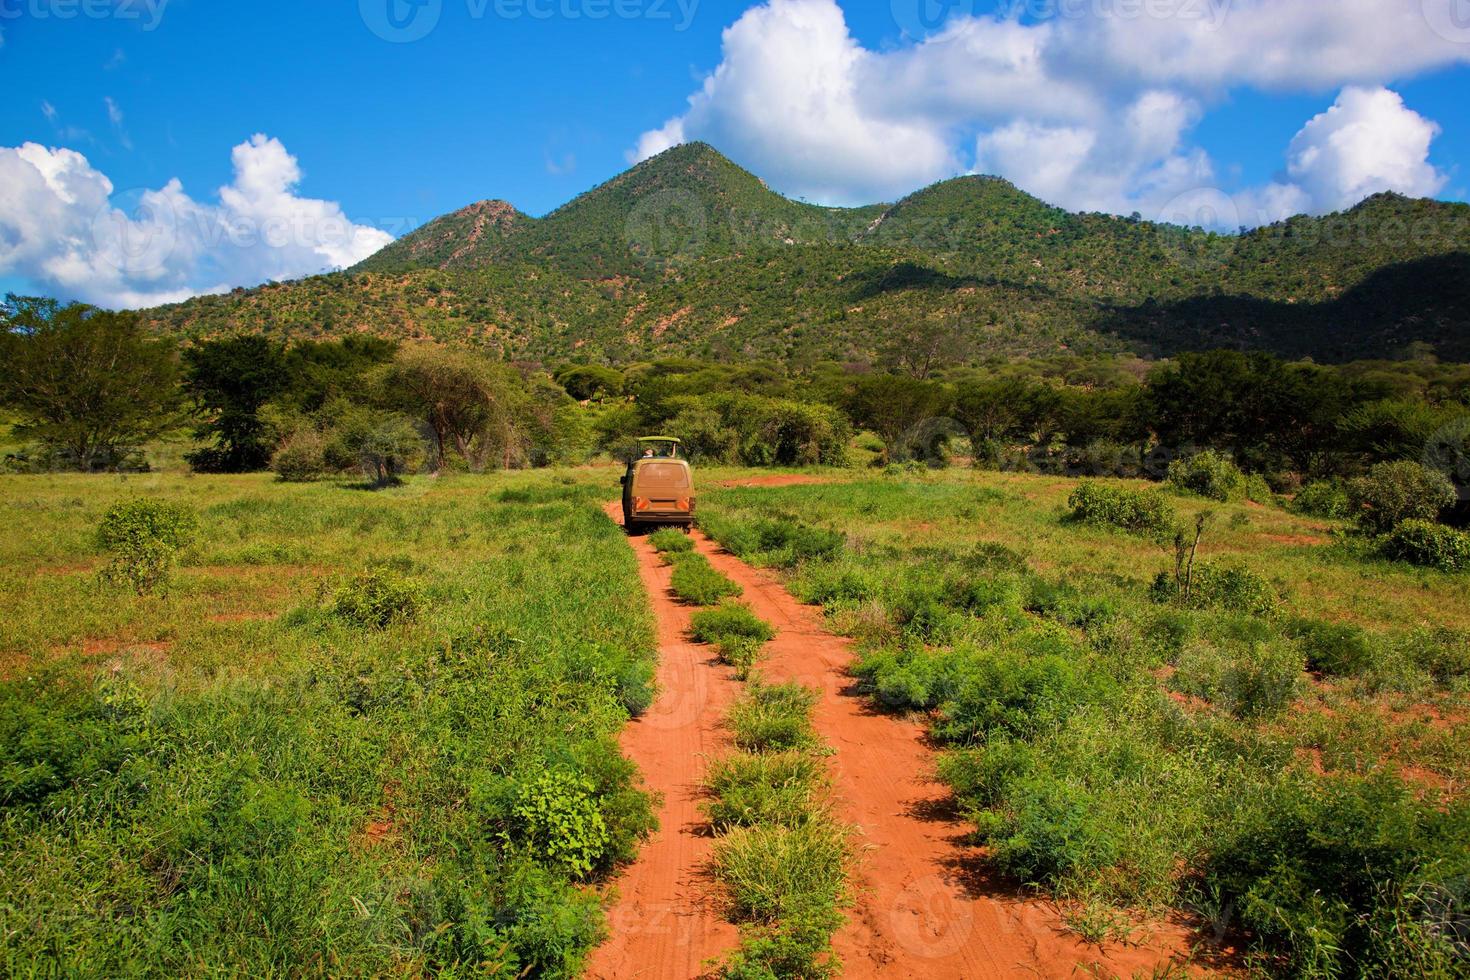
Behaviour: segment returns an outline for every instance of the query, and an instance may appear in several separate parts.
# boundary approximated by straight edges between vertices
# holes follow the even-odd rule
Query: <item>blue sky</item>
[[[673,141],[704,138],[788,193],[837,204],[890,198],[955,172],[996,169],[1039,195],[1069,207],[1189,215],[1201,187],[1227,195],[1247,225],[1295,210],[1327,210],[1378,186],[1461,200],[1470,181],[1470,9],[1465,0],[1291,0],[1294,16],[1272,12],[1273,0],[1205,0],[1152,20],[1117,15],[1119,0],[1079,0],[1067,15],[1042,0],[1005,6],[922,0],[833,5],[832,0],[776,0],[769,6],[708,0],[422,0],[351,0],[230,4],[192,0],[0,0],[0,155],[29,142],[68,151],[66,171],[107,177],[122,213],[177,178],[183,207],[220,208],[218,188],[246,178],[231,151],[259,133],[279,142],[254,155],[274,208],[314,201],[309,212],[396,234],[471,201],[496,196],[539,215]],[[0,187],[0,289],[46,290],[122,306],[247,283],[252,276],[312,273],[382,242],[366,233],[335,249],[310,240],[272,253],[202,255],[218,241],[191,250],[191,264],[96,284],[99,276],[60,242],[34,241],[82,205],[33,198]],[[397,43],[383,39],[390,4],[412,31],[438,19],[423,38]],[[1358,156],[1321,162],[1324,148],[1339,153],[1343,132],[1358,133]],[[31,153],[26,159],[39,172],[63,166]],[[1220,18],[1218,27],[1185,22],[1192,12]],[[1434,3],[1450,6],[1436,29]],[[6,234],[28,246],[5,252]]]

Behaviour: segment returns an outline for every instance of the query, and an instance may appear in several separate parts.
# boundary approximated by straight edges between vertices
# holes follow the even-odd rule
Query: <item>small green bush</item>
[[[1109,484],[1082,481],[1068,498],[1072,518],[1080,522],[1116,528],[1137,533],[1163,535],[1175,525],[1175,518],[1163,494],[1155,490],[1141,490]]]
[[[1370,534],[1386,534],[1402,522],[1409,520],[1434,521],[1457,500],[1454,486],[1443,473],[1412,461],[1402,460],[1375,465],[1365,477],[1350,481],[1349,492],[1353,511],[1361,527]]]
[[[1449,684],[1470,677],[1470,631],[1438,627],[1417,629],[1407,634],[1398,645],[1400,651],[1408,660],[1431,676],[1439,684]]]
[[[1448,572],[1470,571],[1470,533],[1426,520],[1410,519],[1399,522],[1381,541],[1380,548],[1383,555],[1392,560],[1403,561]]]
[[[739,522],[717,519],[702,521],[701,525],[727,550],[740,557],[757,559],[761,564],[790,568],[810,560],[832,560],[839,556],[845,544],[845,536],[838,532],[814,527],[788,517],[778,517]]]
[[[1301,693],[1303,686],[1304,657],[1293,644],[1277,642],[1219,647],[1201,643],[1188,647],[1180,657],[1177,671],[1170,680],[1171,685],[1185,693],[1201,697],[1241,718],[1267,717],[1279,713]]]
[[[671,579],[671,589],[681,599],[695,605],[711,605],[727,597],[739,596],[743,591],[740,586],[718,571],[703,556],[689,551],[676,561]]]
[[[1300,490],[1291,501],[1290,509],[1297,513],[1308,516],[1326,519],[1345,519],[1352,515],[1352,504],[1347,485],[1339,480],[1325,480],[1309,483]]]
[[[725,602],[715,608],[695,612],[691,618],[690,636],[698,643],[715,643],[727,637],[745,637],[764,642],[775,637],[775,630],[751,611],[749,607],[741,603]]]
[[[198,521],[193,511],[183,505],[153,500],[135,499],[114,504],[106,511],[96,531],[96,545],[113,556],[102,572],[103,578],[130,586],[140,595],[149,592],[161,585],[177,562],[179,552],[193,541],[197,533]]]
[[[706,776],[706,785],[714,799],[704,809],[717,832],[740,826],[769,825],[791,827],[798,826],[818,817],[823,810],[818,801],[818,795],[825,782],[824,768],[819,757],[803,751],[758,754],[738,753],[717,760],[711,764]]]
[[[1245,498],[1247,491],[1247,481],[1245,476],[1228,455],[1214,450],[1205,450],[1196,454],[1171,461],[1167,469],[1166,480],[1179,491],[1223,502],[1236,501]]]
[[[730,707],[727,722],[737,747],[752,752],[764,752],[811,748],[818,744],[811,722],[811,715],[819,696],[818,692],[795,683],[768,684],[753,680],[743,697]]]
[[[1380,664],[1380,652],[1371,637],[1363,629],[1350,624],[1308,619],[1296,619],[1285,624],[1283,632],[1296,641],[1305,656],[1307,668],[1329,676],[1362,676]]]
[[[941,704],[934,728],[935,736],[951,744],[982,741],[996,733],[1030,737],[1055,726],[1084,704],[1105,702],[1117,693],[1112,679],[1076,657],[1028,650],[1000,650],[976,656],[959,676],[954,696]]]
[[[1178,603],[1188,608],[1225,610],[1263,616],[1274,612],[1280,601],[1280,595],[1272,585],[1253,571],[1239,566],[1218,566],[1201,562],[1194,566],[1188,596],[1184,595],[1172,572],[1160,572],[1149,590],[1154,601]]]
[[[388,566],[379,566],[356,575],[338,587],[331,596],[330,611],[337,617],[358,626],[375,629],[413,622],[419,618],[426,601],[424,590],[419,583]]]
[[[309,482],[321,479],[327,473],[326,448],[326,438],[314,430],[308,429],[293,433],[286,438],[271,456],[270,468],[282,482]]]
[[[611,839],[601,811],[593,794],[596,785],[584,775],[564,770],[548,770],[521,787],[513,812],[519,838],[528,844],[538,859],[554,867],[563,868],[575,878],[585,878],[599,862]]]
[[[694,550],[694,542],[690,536],[675,528],[661,528],[649,536],[649,542],[654,549],[661,554],[670,553],[686,553]]]

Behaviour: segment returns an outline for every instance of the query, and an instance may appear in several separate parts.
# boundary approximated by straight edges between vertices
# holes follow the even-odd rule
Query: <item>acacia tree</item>
[[[20,416],[19,434],[36,440],[71,466],[91,471],[118,467],[144,443],[177,424],[181,397],[176,351],[171,343],[148,336],[135,313],[105,311],[83,304],[60,305],[55,300],[8,296],[0,310],[0,361],[7,366],[0,374],[0,400]]]
[[[196,469],[214,472],[243,472],[265,468],[275,444],[259,411],[269,401],[289,387],[285,346],[260,335],[243,335],[200,342],[183,351],[186,365],[185,386],[206,416],[195,429],[196,439],[214,438],[216,445],[191,453],[188,459]]]
[[[885,461],[906,449],[904,442],[922,426],[948,411],[951,393],[942,385],[898,375],[869,375],[857,379],[845,400],[849,414],[857,424],[873,431],[883,441]]]
[[[443,468],[451,448],[476,468],[495,456],[506,466],[523,452],[526,395],[524,383],[515,369],[492,362],[472,352],[428,345],[403,348],[379,376],[385,403],[426,422],[433,434],[437,464]]]

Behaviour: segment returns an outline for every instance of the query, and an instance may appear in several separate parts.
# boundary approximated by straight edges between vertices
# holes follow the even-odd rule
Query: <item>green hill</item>
[[[1051,207],[998,178],[971,176],[940,182],[890,205],[831,209],[785,198],[704,143],[671,148],[538,219],[499,201],[483,201],[429,222],[350,270],[147,310],[158,329],[189,336],[253,329],[283,336],[322,336],[352,331],[488,345],[509,358],[626,360],[681,353],[726,358],[867,359],[905,341],[906,333],[924,324],[955,332],[965,356],[1025,356],[1070,351],[1131,350],[1150,355],[1217,345],[1256,348],[1326,360],[1386,355],[1415,342],[1432,344],[1445,358],[1470,359],[1470,313],[1464,271],[1470,259],[1470,206],[1380,194],[1341,214],[1293,219],[1236,236]]]

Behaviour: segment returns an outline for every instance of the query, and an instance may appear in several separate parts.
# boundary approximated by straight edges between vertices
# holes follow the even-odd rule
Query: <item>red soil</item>
[[[835,751],[831,764],[838,804],[846,820],[857,827],[864,852],[854,884],[855,908],[834,942],[848,976],[935,980],[1023,975],[1046,976],[1148,974],[1156,966],[1183,958],[1189,935],[1181,928],[1159,926],[1157,937],[1134,936],[1139,945],[1089,946],[1065,931],[1055,907],[1020,895],[992,881],[979,849],[965,840],[972,828],[953,812],[949,790],[932,777],[933,759],[922,724],[879,713],[853,691],[847,668],[854,656],[851,642],[826,631],[819,608],[799,604],[770,572],[753,569],[696,534],[699,547],[719,570],[742,586],[752,610],[779,630],[758,668],[771,681],[795,680],[824,693],[813,718],[820,735]]]
[[[771,681],[795,680],[823,692],[813,721],[833,751],[831,766],[837,805],[844,820],[856,828],[862,853],[853,880],[854,906],[834,941],[847,977],[939,979],[1013,976],[1130,975],[1187,958],[1188,932],[1174,925],[1159,925],[1151,935],[1135,934],[1133,944],[1088,945],[1065,931],[1056,908],[991,880],[979,849],[965,841],[970,827],[953,812],[948,791],[932,777],[932,754],[920,723],[877,713],[852,690],[847,668],[854,655],[850,642],[826,631],[819,609],[798,603],[772,574],[747,566],[696,532],[696,544],[718,569],[743,587],[745,601],[778,631],[758,669]],[[704,755],[722,748],[718,719],[739,688],[709,654],[683,640],[690,612],[667,594],[668,576],[645,539],[632,538],[659,623],[661,695],[649,714],[626,729],[622,748],[639,764],[651,789],[665,792],[661,830],[644,848],[620,884],[621,896],[610,912],[611,939],[593,954],[588,977],[697,977],[702,965],[735,945],[737,936],[708,900],[714,889],[701,877],[711,847],[696,805]]]
[[[738,943],[737,929],[722,917],[706,874],[713,841],[700,810],[702,780],[708,757],[724,749],[727,741],[721,725],[725,710],[740,686],[713,662],[711,651],[686,641],[691,609],[677,603],[668,590],[671,569],[663,566],[645,537],[631,537],[641,576],[657,617],[659,696],[647,713],[624,728],[620,741],[624,753],[639,765],[647,789],[663,795],[658,814],[660,828],[642,847],[638,857],[617,882],[617,899],[609,911],[609,940],[591,954],[586,976],[600,980],[627,980],[631,978],[686,980],[704,973],[707,962],[719,959]],[[619,505],[611,504],[607,513],[618,521]]]

